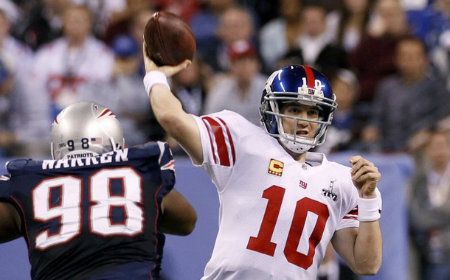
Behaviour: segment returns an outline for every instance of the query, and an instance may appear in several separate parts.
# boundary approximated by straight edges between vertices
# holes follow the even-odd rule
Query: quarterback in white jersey
[[[360,156],[350,157],[351,168],[328,161],[324,154],[306,153],[312,148],[323,143],[336,106],[335,98],[326,76],[308,66],[291,65],[276,71],[270,76],[263,91],[260,106],[262,128],[253,125],[236,113],[225,111],[200,117],[193,116],[184,112],[180,104],[170,91],[166,76],[171,76],[189,65],[189,60],[177,66],[157,67],[144,52],[147,73],[144,82],[155,116],[166,131],[182,145],[195,164],[203,166],[208,172],[217,187],[220,203],[219,229],[212,257],[206,267],[203,279],[316,279],[319,264],[324,256],[327,245],[331,241],[335,249],[357,274],[375,274],[381,265],[382,243],[379,223],[381,204],[381,198],[376,186],[381,176],[374,164]]]
[[[220,204],[219,230],[212,257],[206,268],[204,279],[251,279],[291,279],[313,279],[322,260],[327,246],[335,231],[344,228],[358,226],[356,211],[358,192],[351,182],[350,168],[328,161],[323,154],[307,153],[306,163],[300,164],[287,153],[275,138],[271,137],[260,128],[255,126],[241,116],[231,111],[223,111],[212,115],[197,118],[201,136],[204,159],[204,165],[218,189]]]

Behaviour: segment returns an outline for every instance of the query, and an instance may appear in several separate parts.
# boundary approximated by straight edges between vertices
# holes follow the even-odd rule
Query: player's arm
[[[164,233],[180,235],[188,235],[194,230],[197,218],[197,215],[195,210],[189,203],[180,193],[174,189],[165,196],[164,197],[161,204],[162,214],[159,221],[159,230]]]
[[[21,236],[20,216],[14,206],[9,203],[5,202],[0,202],[0,243],[8,242],[17,238]]]
[[[374,222],[361,222],[359,228],[346,228],[338,231],[333,235],[332,243],[336,252],[343,258],[351,269],[356,273],[362,275],[373,275],[377,273],[381,265],[382,245],[381,233],[378,220]]]
[[[365,275],[372,275],[378,272],[381,265],[382,257],[382,238],[379,220],[380,215],[379,213],[380,199],[376,197],[380,195],[376,190],[377,183],[380,179],[381,175],[376,167],[369,161],[359,156],[351,157],[352,169],[352,179],[354,184],[357,188],[360,197],[358,201],[358,218],[360,222],[359,228],[347,228],[339,230],[334,234],[332,241],[335,250],[343,257],[354,272]]]
[[[166,78],[175,74],[189,66],[190,62],[188,59],[179,65],[175,66],[164,66],[158,67],[148,56],[145,50],[145,45],[143,45],[143,51],[146,73],[144,80],[144,84],[149,92],[150,102],[153,111],[158,121],[167,133],[177,141],[186,151],[190,156],[194,162],[200,164],[203,160],[202,149],[200,135],[197,125],[192,115],[187,114],[183,109],[181,104],[177,98],[173,95],[168,86]]]

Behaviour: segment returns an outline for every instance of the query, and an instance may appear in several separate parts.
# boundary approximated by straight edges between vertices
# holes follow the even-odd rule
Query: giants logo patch
[[[304,189],[308,188],[307,187],[307,183],[301,180],[299,182],[299,186]]]
[[[271,159],[269,164],[268,173],[274,175],[278,176],[282,176],[284,165],[284,163],[280,161],[273,159]]]

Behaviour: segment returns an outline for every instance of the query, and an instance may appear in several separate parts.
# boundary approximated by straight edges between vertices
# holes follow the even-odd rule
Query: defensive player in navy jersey
[[[6,165],[9,175],[0,177],[0,242],[5,242],[23,236],[27,242],[31,267],[32,279],[153,279],[152,272],[158,263],[158,236],[161,232],[186,236],[193,230],[196,220],[196,212],[185,199],[173,189],[175,181],[174,162],[167,144],[162,142],[152,142],[136,147],[126,148],[119,122],[109,109],[95,103],[77,103],[68,107],[59,114],[53,124],[51,149],[53,160],[36,161],[30,160],[13,160]]]

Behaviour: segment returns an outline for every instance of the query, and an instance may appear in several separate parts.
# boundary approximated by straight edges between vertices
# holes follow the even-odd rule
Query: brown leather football
[[[144,37],[147,53],[152,60],[159,66],[166,65],[178,65],[187,59],[192,60],[196,50],[196,41],[191,29],[181,18],[174,14],[169,12],[160,11],[155,13],[149,20],[145,26]]]

